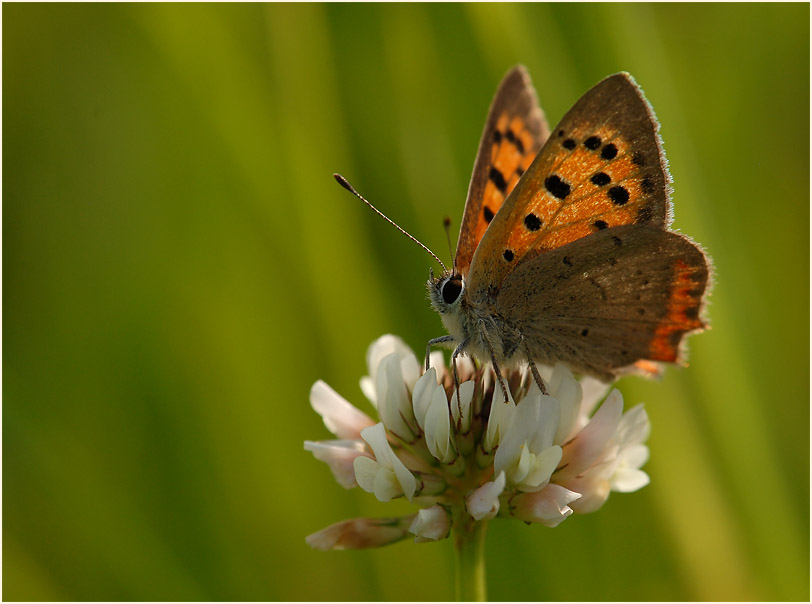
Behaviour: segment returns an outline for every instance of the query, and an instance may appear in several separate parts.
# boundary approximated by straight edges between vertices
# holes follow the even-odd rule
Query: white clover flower
[[[377,410],[379,423],[357,409],[323,382],[316,382],[311,390],[311,404],[338,440],[305,443],[305,448],[329,466],[339,484],[347,488],[359,486],[384,502],[401,496],[421,507],[417,514],[395,519],[353,519],[336,524],[306,538],[317,549],[375,548],[414,535],[417,543],[446,538],[458,523],[469,528],[495,517],[509,517],[554,528],[573,513],[587,513],[599,509],[612,491],[632,492],[648,484],[649,478],[640,468],[648,459],[649,420],[641,404],[624,413],[621,394],[598,381],[588,377],[577,381],[566,367],[540,368],[548,394],[542,394],[528,368],[502,369],[510,394],[507,404],[489,366],[477,367],[469,358],[458,358],[459,400],[451,371],[444,364],[442,352],[431,352],[429,371],[422,372],[420,361],[401,339],[387,334],[373,343],[367,353],[368,376],[361,379],[361,389]]]

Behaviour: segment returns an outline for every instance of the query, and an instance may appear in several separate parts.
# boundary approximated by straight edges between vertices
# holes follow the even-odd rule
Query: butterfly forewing
[[[455,259],[455,270],[461,274],[466,275],[475,250],[490,223],[533,160],[550,133],[528,75],[523,67],[519,66],[512,69],[502,81],[490,109],[478,151],[466,202]]]
[[[622,73],[607,78],[588,91],[564,117],[506,201],[476,250],[468,280],[469,295],[476,297],[493,295],[493,283],[499,283],[520,264],[526,254],[555,249],[608,228],[629,224],[647,224],[663,229],[668,226],[670,211],[668,197],[669,180],[657,130],[657,122],[640,90],[628,74]]]

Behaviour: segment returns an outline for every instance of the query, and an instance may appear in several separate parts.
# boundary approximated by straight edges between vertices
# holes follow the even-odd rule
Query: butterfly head
[[[465,281],[459,273],[452,271],[448,271],[436,278],[432,275],[428,283],[429,297],[432,307],[439,313],[445,324],[447,316],[457,314],[459,310],[462,294],[465,289]]]

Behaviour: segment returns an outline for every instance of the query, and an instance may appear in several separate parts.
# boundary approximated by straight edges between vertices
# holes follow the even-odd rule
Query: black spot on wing
[[[517,149],[520,153],[524,154],[525,150],[522,141],[515,134],[512,130],[508,129],[504,137],[513,144]]]
[[[524,219],[524,223],[526,228],[531,231],[537,231],[542,227],[542,222],[540,218],[533,213],[529,213]]]
[[[491,167],[489,175],[489,178],[494,184],[503,194],[506,192],[507,186],[504,176],[497,168]]]
[[[545,187],[552,195],[559,199],[565,199],[569,194],[571,190],[570,185],[559,177],[558,175],[550,175],[545,181]]]
[[[620,206],[624,205],[628,202],[629,198],[629,193],[624,187],[620,186],[615,186],[608,190],[608,195],[614,204]]]
[[[603,172],[598,172],[591,177],[591,182],[597,186],[603,186],[611,182],[611,178],[607,174]]]
[[[591,136],[584,141],[584,145],[587,149],[591,150],[595,150],[600,147],[601,143],[601,139],[596,136]]]
[[[617,147],[613,143],[609,143],[603,147],[601,153],[601,157],[606,160],[614,159],[617,155],[618,151]]]

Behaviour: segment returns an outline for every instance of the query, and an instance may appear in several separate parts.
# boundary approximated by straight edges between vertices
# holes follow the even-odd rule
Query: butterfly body
[[[510,71],[498,89],[485,126],[469,190],[453,269],[428,283],[429,298],[451,336],[439,340],[456,345],[455,356],[465,353],[498,366],[527,361],[551,364],[562,361],[575,371],[610,379],[629,371],[652,371],[650,361],[680,362],[682,337],[706,326],[699,316],[709,277],[708,261],[701,249],[683,235],[667,230],[671,219],[670,182],[653,112],[628,73],[610,76],[588,91],[550,134],[525,70],[519,66]]]

